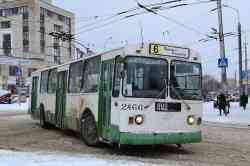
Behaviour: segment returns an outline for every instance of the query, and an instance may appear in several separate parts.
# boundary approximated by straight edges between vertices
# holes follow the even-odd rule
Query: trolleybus
[[[32,79],[31,100],[29,112],[34,119],[40,120],[40,124],[44,129],[51,125],[64,129],[68,129],[79,132],[83,141],[90,146],[96,145],[100,142],[124,145],[180,144],[195,143],[202,141],[201,127],[202,119],[202,103],[201,84],[202,76],[201,59],[198,53],[188,48],[164,44],[150,43],[143,46],[139,44],[131,45],[90,56],[60,65],[39,70],[32,74]]]

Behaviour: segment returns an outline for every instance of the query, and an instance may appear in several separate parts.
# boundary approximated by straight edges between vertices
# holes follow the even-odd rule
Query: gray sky
[[[107,49],[117,47],[122,45],[122,41],[126,40],[130,43],[140,42],[140,29],[139,22],[143,25],[145,41],[155,41],[167,43],[174,43],[180,45],[186,45],[200,52],[203,60],[203,72],[214,75],[218,78],[220,78],[220,70],[217,66],[217,60],[219,56],[219,43],[216,41],[212,41],[204,43],[196,42],[200,39],[205,37],[201,34],[207,34],[212,31],[209,29],[212,27],[218,28],[217,22],[217,12],[209,13],[210,10],[216,7],[216,2],[180,7],[169,10],[162,11],[161,14],[174,19],[202,33],[198,33],[166,20],[158,16],[151,14],[147,14],[116,22],[98,29],[81,33],[76,37],[79,39],[85,44],[89,43],[91,47],[100,50],[104,49],[105,43]],[[81,32],[90,28],[83,28],[83,27],[92,23],[99,22],[98,27],[108,22],[101,22],[96,19],[89,19],[95,16],[100,16],[100,19],[106,18],[111,15],[137,6],[135,0],[93,0],[89,1],[77,0],[54,0],[55,4],[61,7],[76,13],[76,33]],[[234,72],[238,70],[238,66],[237,37],[229,37],[225,39],[226,45],[226,55],[229,59],[228,77],[234,77]],[[250,23],[249,18],[250,2],[247,0],[222,0],[224,4],[227,4],[240,10],[241,18],[243,29],[249,32],[248,36],[250,36]],[[224,32],[237,32],[237,17],[236,12],[228,8],[223,8]],[[145,4],[167,1],[168,0],[139,0],[140,3]],[[189,0],[186,3],[198,2],[202,0]],[[163,36],[163,31],[168,31],[170,35]],[[110,40],[106,40],[111,37],[113,38]]]

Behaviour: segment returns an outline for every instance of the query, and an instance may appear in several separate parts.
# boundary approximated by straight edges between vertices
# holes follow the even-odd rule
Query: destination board
[[[184,58],[189,58],[190,50],[187,48],[173,46],[165,45],[161,44],[151,43],[149,47],[149,53],[154,55],[165,56],[177,57]]]

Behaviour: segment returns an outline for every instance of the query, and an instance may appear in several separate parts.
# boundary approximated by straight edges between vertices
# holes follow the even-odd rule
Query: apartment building
[[[75,18],[73,13],[53,5],[52,0],[0,0],[0,88],[11,89],[15,87],[17,83],[17,79],[22,79],[22,82],[28,83],[29,77],[32,71],[44,67],[62,63],[71,60],[74,56],[73,44],[69,41],[62,41],[49,35],[50,32],[66,32],[74,34]],[[20,78],[16,76],[21,74]]]

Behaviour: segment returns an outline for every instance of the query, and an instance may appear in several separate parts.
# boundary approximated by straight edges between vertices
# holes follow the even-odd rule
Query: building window
[[[40,43],[40,50],[41,48],[40,52],[42,53],[45,53],[45,40],[42,40],[41,38]]]
[[[40,51],[41,53],[45,53],[45,44],[46,46],[45,37],[45,17],[46,9],[42,8],[40,8]]]
[[[23,14],[23,19],[28,19],[29,18],[29,14],[30,13],[26,12],[24,13]]]
[[[11,22],[9,21],[2,21],[1,23],[1,27],[2,29],[6,29],[11,28]]]
[[[23,40],[29,40],[29,32],[23,32]]]
[[[29,15],[28,8],[24,8],[23,11],[23,52],[29,52]]]
[[[54,24],[54,31],[57,32],[61,32],[63,28],[62,26]]]
[[[29,40],[25,40],[24,38],[23,43],[23,52],[28,52],[29,50]]]
[[[3,37],[3,41],[2,45],[3,47],[3,51],[4,55],[5,55],[9,56],[11,53],[11,34],[4,34]]]
[[[28,13],[28,7],[26,6],[22,7],[18,7],[12,8],[0,9],[0,16],[10,16],[17,15],[25,13]]]
[[[53,17],[54,16],[54,12],[53,12],[49,10],[48,9],[46,13],[48,17]]]
[[[16,66],[9,66],[9,76],[16,76],[16,72],[18,69],[18,67]]]
[[[25,25],[24,27],[23,25],[23,32],[29,32],[29,27]]]
[[[53,45],[54,51],[54,61],[56,64],[60,64],[61,62],[61,56],[60,58],[61,54],[60,45],[60,40],[58,38],[54,37],[54,41]],[[62,30],[62,26],[58,25],[55,24],[54,27],[54,32],[61,32]]]

